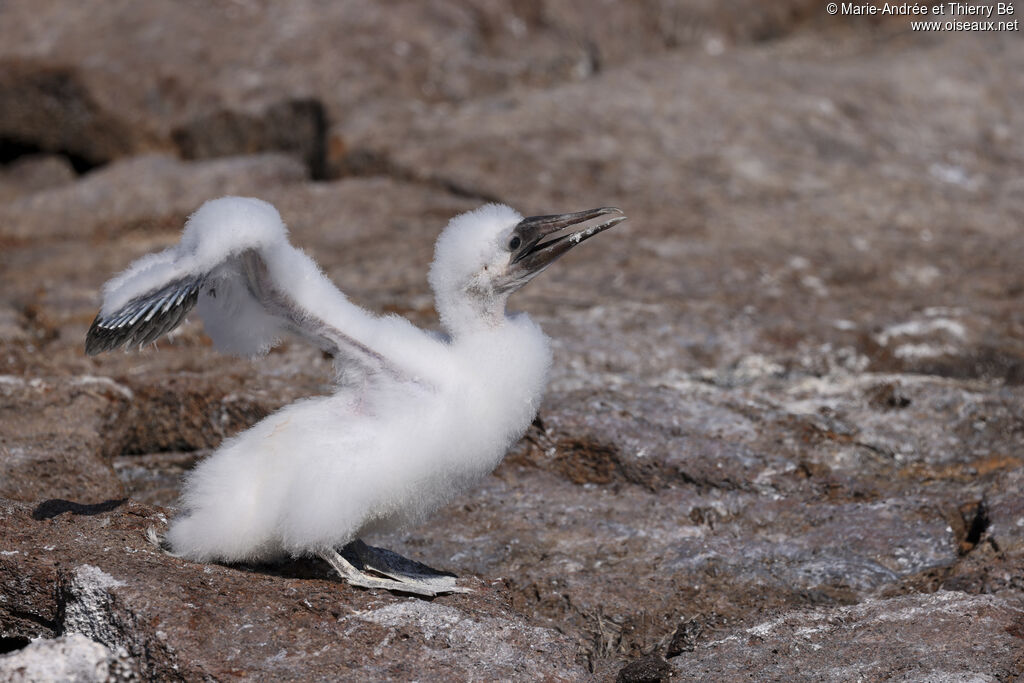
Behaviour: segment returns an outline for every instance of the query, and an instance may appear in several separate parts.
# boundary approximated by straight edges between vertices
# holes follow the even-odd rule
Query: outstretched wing
[[[396,378],[407,378],[406,372],[360,339],[375,339],[381,320],[348,301],[308,256],[291,245],[276,209],[261,200],[229,197],[207,202],[188,221],[180,244],[159,253],[144,257],[104,287],[104,303],[87,334],[85,349],[89,356],[121,347],[149,344],[178,326],[195,306],[218,350],[243,355],[263,353],[289,332],[305,338],[333,356],[338,363],[350,370],[358,369],[367,374],[385,373]]]

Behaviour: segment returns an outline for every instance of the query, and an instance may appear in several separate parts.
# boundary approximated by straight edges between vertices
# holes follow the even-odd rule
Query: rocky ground
[[[77,3],[10,0],[0,5],[0,648],[0,678],[40,678],[516,680],[1011,680],[1024,674],[1024,351],[1024,52],[1019,33],[913,33],[904,19],[829,18],[817,2],[590,2],[443,0],[425,3]],[[451,215],[496,198],[530,215],[616,204],[631,220],[574,253],[513,299],[553,337],[556,364],[540,418],[490,479],[419,528],[367,541],[458,574],[474,593],[425,600],[347,587],[315,560],[260,567],[189,564],[154,552],[143,533],[172,515],[179,475],[222,440],[297,397],[329,391],[329,361],[295,341],[254,362],[217,356],[196,321],[144,352],[87,358],[82,345],[104,281],[136,257],[175,242],[184,218],[204,200],[229,193],[259,196],[278,206],[294,237],[354,301],[437,326],[425,275],[435,237]]]

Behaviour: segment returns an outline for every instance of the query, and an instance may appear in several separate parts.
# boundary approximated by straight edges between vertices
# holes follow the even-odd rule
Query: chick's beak
[[[529,217],[522,220],[513,230],[511,240],[519,239],[519,246],[513,250],[510,259],[509,277],[504,289],[517,288],[542,271],[575,246],[599,233],[620,223],[627,218],[620,209],[613,207],[603,207],[572,213]],[[608,215],[615,216],[609,220],[574,231],[567,231],[568,228]]]

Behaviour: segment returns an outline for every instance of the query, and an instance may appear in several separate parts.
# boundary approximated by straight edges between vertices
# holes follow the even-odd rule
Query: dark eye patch
[[[510,251],[514,251],[520,247],[522,243],[522,239],[516,235],[511,238],[509,242],[508,247]]]

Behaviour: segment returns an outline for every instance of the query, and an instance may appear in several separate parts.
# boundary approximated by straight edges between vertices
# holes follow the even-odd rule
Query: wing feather
[[[206,275],[179,279],[134,298],[111,315],[104,316],[102,310],[95,318],[87,334],[85,351],[89,355],[94,355],[123,346],[143,346],[156,340],[177,327],[196,303]]]

